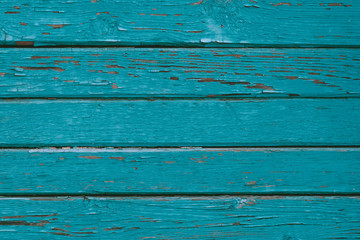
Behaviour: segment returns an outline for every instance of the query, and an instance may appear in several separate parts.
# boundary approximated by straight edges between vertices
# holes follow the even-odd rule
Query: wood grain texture
[[[358,120],[360,116],[360,102],[356,99],[272,99],[250,100],[245,99],[236,101],[208,100],[191,101],[187,100],[170,101],[158,100],[139,100],[135,101],[119,100],[100,101],[94,100],[10,100],[0,102],[0,131],[1,137],[0,146],[5,147],[74,146],[153,146],[291,146],[306,145],[304,146],[360,145],[360,126]]]
[[[0,49],[0,97],[83,97],[87,98],[132,97],[265,97],[359,97],[360,89],[360,49],[226,49],[166,49],[102,48],[74,49],[65,48],[61,49]]]
[[[0,44],[5,45],[35,46],[44,45],[125,45],[140,46],[144,45],[201,46],[208,44],[218,46],[227,43],[231,44],[286,45],[297,46],[310,45],[314,46],[325,45],[359,46],[360,36],[360,4],[358,0],[347,0],[340,2],[325,2],[321,0],[308,1],[304,0],[292,0],[287,2],[259,0],[230,1],[226,0],[161,0],[143,0],[139,1],[117,0],[75,0],[71,1],[61,0],[40,1],[42,0],[15,2],[11,0],[2,0],[0,8]]]
[[[313,239],[360,239],[359,161],[360,157],[360,77],[360,2],[356,0],[333,2],[294,0],[288,2],[212,0],[50,0],[18,1],[2,0],[0,7],[0,155],[0,239],[7,239],[139,239],[251,239],[288,240]]]
[[[194,193],[199,194],[210,193],[214,194],[247,193],[314,193],[339,193],[343,194],[359,192],[360,173],[359,175],[360,148],[249,148],[219,149],[188,148],[176,149],[102,149],[80,148],[72,149],[56,149],[0,150],[0,194],[91,194],[170,193]]]
[[[243,196],[235,197],[198,197],[188,198],[184,197],[130,198],[0,198],[0,238],[5,239],[64,239],[82,237],[89,239],[244,239],[294,240],[307,239],[311,240],[326,239],[359,239],[359,229],[360,199],[356,197],[289,197],[275,196],[271,197]]]

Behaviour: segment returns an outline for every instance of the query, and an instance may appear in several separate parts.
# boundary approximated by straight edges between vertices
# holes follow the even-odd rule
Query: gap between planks
[[[0,151],[19,151],[28,150],[32,153],[38,152],[39,153],[43,153],[80,152],[95,152],[93,153],[102,152],[167,152],[171,151],[173,152],[198,151],[202,151],[206,152],[211,151],[239,151],[237,152],[246,151],[244,152],[251,151],[296,151],[311,150],[313,149],[327,151],[349,151],[355,148],[357,152],[360,148],[360,145],[333,145],[329,146],[313,145],[315,146],[307,145],[308,146],[298,145],[299,146],[291,145],[287,146],[282,146],[213,146],[198,146],[194,147],[190,146],[155,146],[140,146],[124,147],[120,146],[108,147],[80,146],[82,147],[56,146],[48,146],[30,147],[24,146],[4,147],[0,146]]]
[[[301,48],[299,49],[308,48],[327,49],[332,48],[351,49],[355,49],[360,48],[360,44],[348,45],[326,44],[247,44],[225,43],[212,43],[208,44],[194,43],[186,43],[179,45],[173,45],[173,43],[163,44],[165,43],[159,44],[156,43],[152,44],[143,44],[115,43],[112,45],[105,45],[101,43],[96,43],[91,45],[79,44],[70,45],[66,44],[61,45],[56,45],[49,43],[35,43],[29,40],[26,44],[22,45],[1,45],[0,48],[14,48],[18,49],[27,48],[40,48],[44,49],[63,48],[151,48],[158,49],[162,48],[166,49],[171,48],[181,49],[192,48],[217,48],[222,49],[226,48],[231,49],[254,48]]]
[[[341,192],[337,193],[331,192],[311,193],[303,192],[278,192],[266,193],[262,192],[242,193],[237,192],[237,193],[206,192],[190,193],[173,193],[169,192],[161,193],[149,193],[145,192],[129,193],[108,193],[104,192],[104,193],[52,193],[29,193],[25,194],[3,193],[0,194],[0,198],[31,198],[42,197],[51,198],[66,197],[70,198],[77,197],[88,198],[86,197],[103,198],[109,197],[110,198],[116,197],[129,198],[135,198],[137,197],[142,198],[165,197],[225,197],[270,197],[272,198],[288,196],[291,197],[309,197],[313,196],[320,197],[360,197],[360,193],[353,193]]]
[[[199,100],[197,101],[206,100],[230,100],[234,101],[253,100],[260,100],[279,99],[283,100],[300,99],[355,99],[360,98],[360,95],[356,94],[350,94],[346,96],[290,96],[292,97],[279,95],[275,92],[264,92],[261,94],[269,94],[269,96],[263,96],[259,97],[255,95],[247,94],[227,94],[230,96],[218,95],[220,96],[215,95],[210,97],[194,96],[178,96],[170,97],[166,96],[164,97],[155,95],[143,96],[119,97],[102,97],[98,96],[90,97],[35,97],[16,97],[12,98],[6,97],[0,97],[0,101],[12,101],[35,100],[43,100],[47,101],[62,100],[80,100],[99,101],[97,100],[106,101],[141,101],[145,100],[150,101],[174,101],[178,101],[185,100],[183,101],[194,100]],[[245,96],[250,95],[252,96]]]

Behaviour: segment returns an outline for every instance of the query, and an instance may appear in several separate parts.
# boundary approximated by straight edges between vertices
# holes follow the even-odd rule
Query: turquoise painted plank
[[[360,199],[356,197],[315,197],[307,196],[297,197],[275,196],[238,196],[234,197],[180,197],[92,198],[55,197],[51,198],[0,198],[0,239],[73,239],[81,237],[88,239],[243,239],[296,240],[307,239],[311,240],[328,239],[359,239],[359,231]]]
[[[245,193],[317,193],[359,193],[360,173],[360,148],[224,148],[220,149],[212,148],[139,149],[118,149],[64,148],[62,149],[28,149],[16,150],[12,149],[0,151],[0,194],[99,194],[160,193],[210,193],[214,194]]]
[[[0,50],[0,98],[18,97],[84,97],[88,98],[127,97],[247,97],[359,97],[360,89],[360,49],[255,49],[251,48],[243,49],[164,49],[148,48],[144,49],[126,48],[101,48],[74,49],[70,48],[52,49],[4,49]]]
[[[0,147],[7,147],[74,146],[107,146],[111,147],[122,146],[270,146],[331,146],[336,145],[351,146],[360,144],[360,102],[357,98],[350,99],[277,99],[233,100],[229,101],[217,100],[180,100],[176,101],[166,100],[138,100],[134,101],[122,100],[109,100],[105,101],[91,100],[8,100],[0,102]]]
[[[214,0],[142,0],[138,1],[118,0],[52,0],[46,1],[42,0],[22,1],[2,0],[0,8],[0,45],[36,46],[45,45],[128,45],[136,46],[149,45],[195,46],[231,44],[258,45],[324,46],[328,45],[359,46],[360,36],[360,2],[356,0],[347,0],[340,2],[325,2],[321,0],[308,1],[304,0],[291,0],[287,2],[261,1],[246,0],[242,1]]]

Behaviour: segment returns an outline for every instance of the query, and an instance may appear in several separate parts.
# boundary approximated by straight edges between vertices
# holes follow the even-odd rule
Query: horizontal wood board
[[[239,196],[235,197],[196,197],[104,198],[0,198],[0,238],[5,239],[74,239],[78,238],[95,239],[229,239],[267,239],[271,240],[330,239],[359,239],[359,227],[360,201],[359,197],[296,197],[274,196],[270,197],[248,196]]]
[[[178,97],[209,98],[220,97],[225,98],[262,97],[359,97],[360,89],[360,49],[270,49],[266,48],[224,49],[185,48],[181,49],[171,48],[88,48],[84,49],[74,48],[20,49],[2,49],[0,51],[0,98],[7,98],[23,97],[28,98],[50,97],[65,98],[127,98],[162,97],[167,98]]]
[[[221,194],[248,193],[317,194],[326,193],[336,194],[359,193],[360,177],[359,171],[360,149],[356,148],[226,148],[219,149],[215,148],[131,149],[119,149],[109,148],[105,149],[77,148],[47,149],[0,150],[0,194],[14,195],[19,194],[129,194],[144,194],[148,193],[161,194],[177,193],[194,194]]]
[[[360,102],[356,99],[266,99],[250,100],[246,99],[237,101],[207,100],[190,101],[186,100],[171,101],[167,100],[139,100],[135,101],[119,100],[100,101],[96,100],[9,100],[0,102],[0,132],[1,136],[0,147],[78,146],[107,146],[111,147],[122,146],[145,146],[149,147],[164,146],[333,146],[337,145],[350,146],[358,146],[360,142]]]
[[[326,2],[318,0],[311,1],[303,0],[291,0],[286,2],[258,0],[231,1],[225,0],[143,0],[139,1],[117,0],[75,0],[71,1],[61,0],[42,1],[38,0],[15,2],[11,0],[2,0],[0,8],[0,45],[32,46],[53,45],[115,45],[132,46],[155,45],[184,46],[220,46],[228,44],[241,45],[333,46],[359,46],[360,36],[360,2],[356,0],[347,0],[339,2]]]

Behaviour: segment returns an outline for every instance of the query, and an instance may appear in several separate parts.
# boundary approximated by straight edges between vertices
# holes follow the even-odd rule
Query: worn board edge
[[[357,239],[359,232],[359,223],[358,219],[360,206],[359,197],[322,197],[300,196],[296,197],[278,196],[240,196],[204,197],[152,197],[110,198],[78,197],[0,198],[0,235],[2,239],[12,239],[17,238],[37,239],[41,238],[62,239],[66,237],[85,237],[89,239],[117,239],[121,237],[133,238],[170,239],[237,239],[241,238],[252,239],[291,239],[295,240],[306,239]]]
[[[0,34],[1,44],[34,45],[49,44],[95,44],[99,42],[103,45],[135,43],[135,44],[158,43],[177,45],[185,43],[203,44],[212,43],[217,43],[293,44],[297,45],[308,44],[325,44],[354,45],[359,39],[359,18],[356,13],[360,6],[356,0],[348,0],[343,3],[324,3],[320,0],[309,2],[299,0],[283,3],[240,1],[161,1],[111,1],[103,2],[95,0],[93,2],[81,1],[64,2],[60,1],[53,1],[40,5],[36,2],[29,1],[15,4],[11,1],[3,1],[0,8],[2,24]]]
[[[151,148],[147,149],[127,148],[123,149],[63,148],[58,149],[46,148],[44,149],[0,149],[0,165],[4,167],[0,171],[0,194],[9,196],[24,195],[129,195],[163,194],[170,195],[188,194],[197,195],[206,194],[210,195],[229,194],[350,194],[359,194],[358,184],[360,180],[358,164],[360,160],[360,148],[173,148],[165,149]]]
[[[214,100],[188,101],[140,100],[135,101],[119,100],[100,101],[96,100],[24,100],[0,101],[2,121],[0,131],[3,137],[0,141],[0,147],[43,147],[52,146],[56,147],[75,146],[106,147],[144,147],[215,146],[229,147],[252,146],[356,146],[360,145],[360,135],[355,133],[360,131],[358,121],[360,114],[360,101],[355,99],[261,99],[259,100],[231,100],[226,101]]]
[[[0,163],[3,167],[0,171],[0,195],[70,195],[126,195],[137,194],[141,195],[204,194],[291,194],[357,194],[360,190],[357,185],[360,181],[358,163],[360,156],[360,148],[170,148],[166,149],[152,148],[147,149],[131,148],[120,149],[112,148],[103,149],[85,148],[47,148],[43,149],[0,149]]]
[[[167,48],[177,48],[175,49],[190,48],[206,49],[215,48],[233,49],[252,48],[295,48],[304,49],[308,48],[317,49],[360,49],[360,44],[320,44],[302,43],[280,44],[273,43],[269,44],[247,43],[231,43],[214,41],[205,43],[201,42],[197,43],[189,42],[181,42],[177,43],[171,42],[131,42],[113,41],[115,42],[107,41],[78,41],[74,42],[56,41],[16,41],[14,42],[7,42],[5,46],[0,43],[0,48],[17,49],[26,49],[63,48],[84,48],[88,49],[95,48],[160,48],[164,49]]]
[[[360,72],[360,49],[200,49],[176,49],[172,48],[162,49],[148,48],[144,49],[124,48],[59,49],[55,48],[43,49],[8,49],[0,48],[0,87],[1,91],[0,98],[96,98],[100,99],[109,98],[123,98],[134,99],[138,98],[185,99],[223,98],[227,99],[238,98],[305,98],[360,97],[360,92],[359,76]]]

